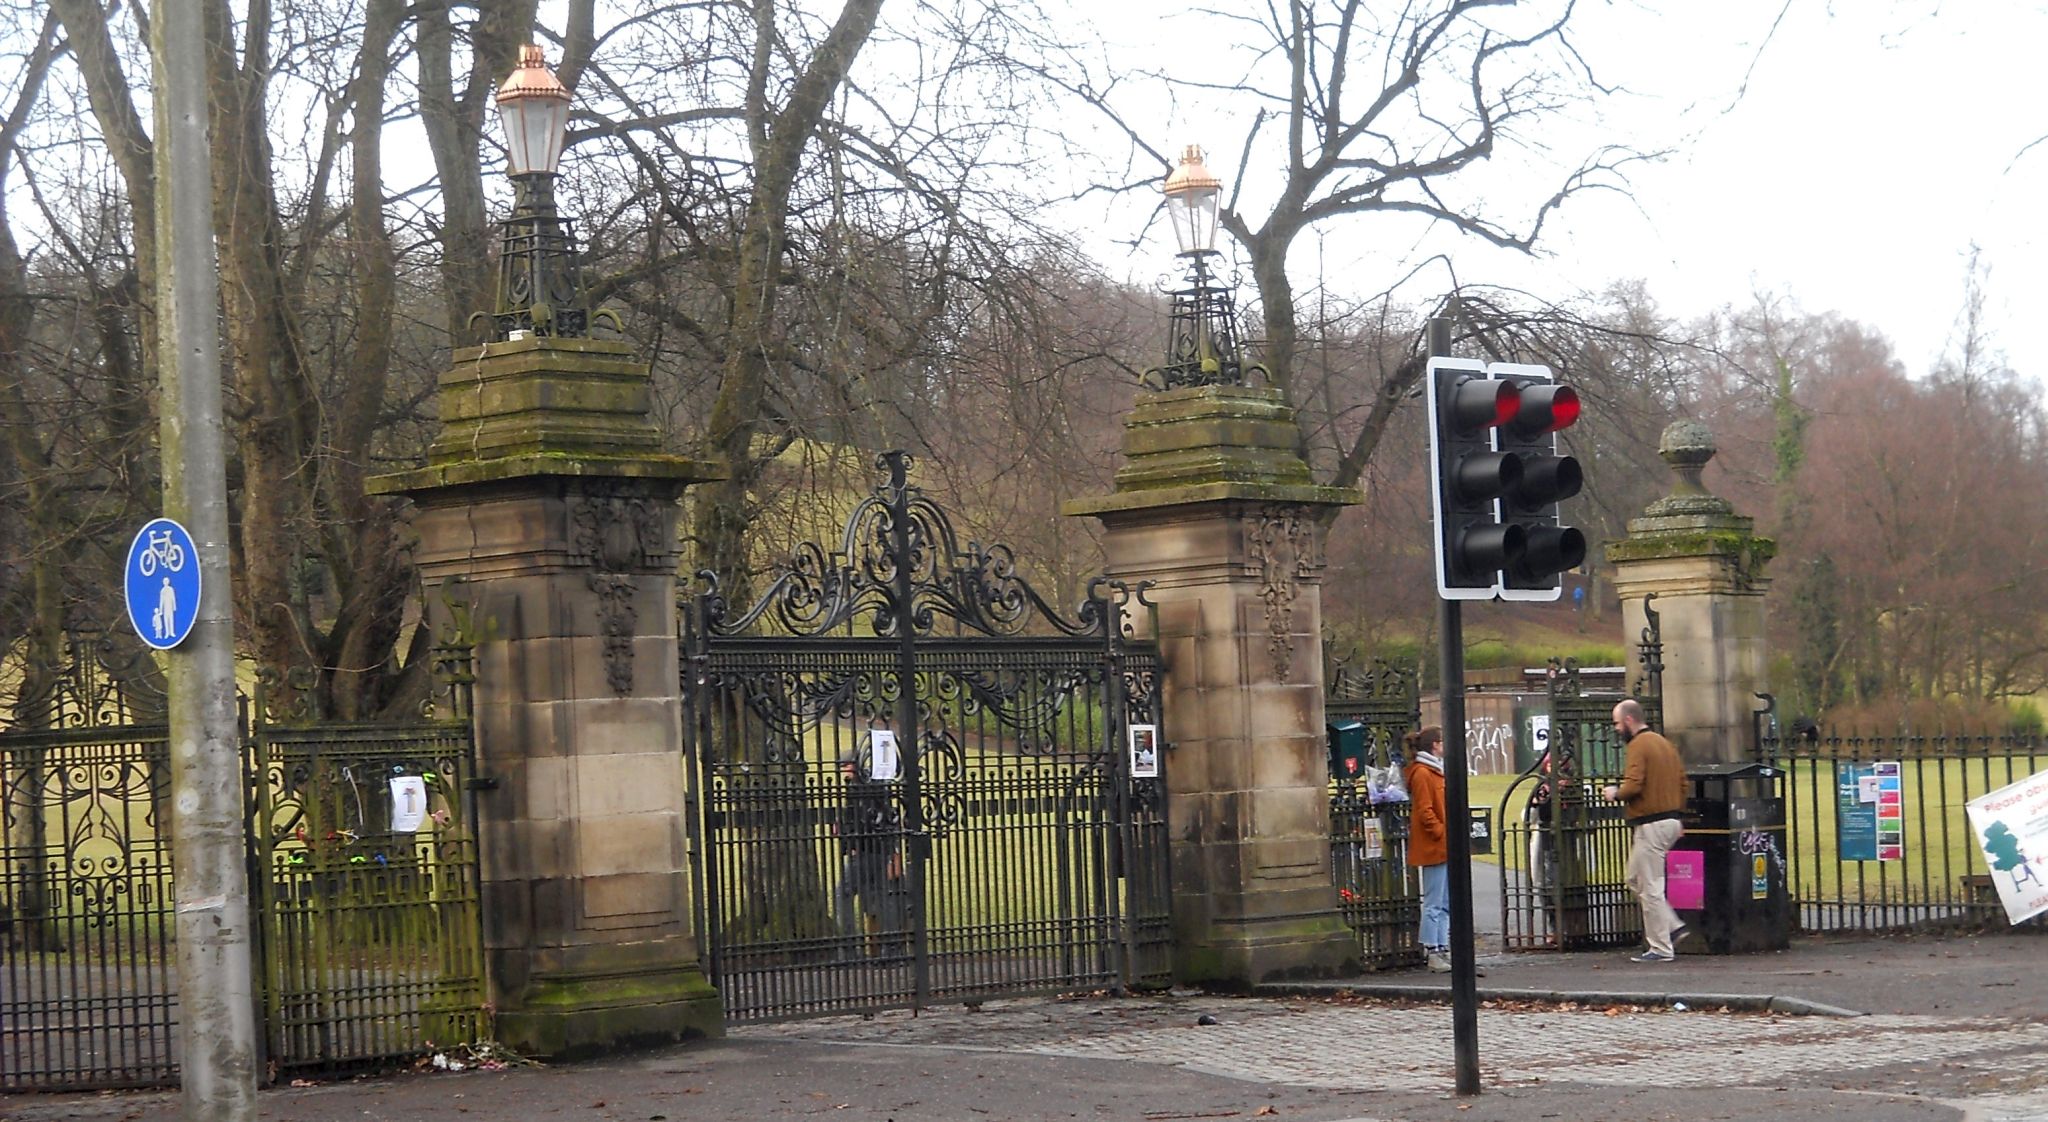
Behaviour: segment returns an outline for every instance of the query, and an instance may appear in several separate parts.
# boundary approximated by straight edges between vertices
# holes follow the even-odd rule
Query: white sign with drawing
[[[416,832],[424,822],[427,812],[427,791],[423,778],[419,776],[395,776],[390,779],[391,809],[391,829],[393,833],[407,833]]]
[[[899,756],[896,735],[892,730],[878,729],[871,732],[871,755],[870,778],[876,781],[895,781],[899,774]]]
[[[1966,814],[1979,843],[1995,887],[2011,923],[2017,924],[2048,911],[2048,770],[1966,802]]]

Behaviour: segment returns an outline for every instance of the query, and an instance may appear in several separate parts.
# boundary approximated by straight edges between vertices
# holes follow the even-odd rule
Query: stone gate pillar
[[[1711,433],[1697,422],[1679,421],[1664,430],[1658,452],[1678,476],[1671,495],[1654,502],[1629,523],[1629,536],[1605,546],[1621,601],[1630,662],[1628,681],[1640,680],[1644,670],[1635,640],[1647,623],[1647,603],[1661,618],[1663,731],[1675,743],[1688,764],[1739,761],[1750,756],[1755,693],[1767,687],[1765,594],[1770,581],[1762,574],[1776,544],[1753,533],[1753,518],[1738,515],[1727,501],[1706,491],[1700,475],[1717,450]]]
[[[1203,385],[1140,395],[1122,438],[1126,461],[1111,495],[1068,503],[1063,512],[1102,520],[1110,576],[1130,582],[1151,581],[1164,667],[1162,694],[1172,854],[1176,976],[1183,981],[1237,986],[1353,970],[1359,961],[1356,940],[1338,913],[1330,859],[1319,592],[1325,527],[1335,508],[1360,501],[1357,491],[1314,485],[1299,455],[1293,411],[1276,388]]]
[[[465,612],[476,642],[477,805],[487,968],[498,1040],[524,1055],[563,1056],[721,1032],[721,1008],[699,965],[689,894],[674,577],[676,500],[688,483],[713,477],[705,464],[664,455],[649,415],[648,371],[622,342],[534,336],[459,351],[438,385],[443,428],[424,469],[373,480],[373,490],[412,498],[421,574],[436,627],[451,610]]]

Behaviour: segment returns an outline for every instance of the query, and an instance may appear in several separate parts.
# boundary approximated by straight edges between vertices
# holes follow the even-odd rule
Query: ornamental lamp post
[[[1185,148],[1179,164],[1166,180],[1163,189],[1167,199],[1167,209],[1182,256],[1198,257],[1213,254],[1220,202],[1221,181],[1205,166],[1203,150],[1195,144]]]
[[[500,87],[495,101],[508,146],[508,173],[517,183],[525,177],[557,175],[560,155],[564,146],[571,95],[545,63],[542,49],[536,44],[523,45],[519,65]]]
[[[555,211],[554,190],[572,97],[546,64],[538,44],[523,45],[519,65],[498,89],[496,103],[506,142],[507,172],[515,187],[514,209],[503,225],[496,311],[490,316],[493,341],[521,340],[530,336],[587,337],[592,313],[583,303],[572,222]]]
[[[1187,285],[1167,290],[1172,299],[1166,362],[1150,376],[1163,389],[1213,385],[1244,385],[1246,372],[1263,368],[1243,366],[1237,343],[1234,300],[1230,287],[1217,285],[1207,262],[1214,255],[1219,216],[1221,180],[1207,168],[1199,145],[1188,145],[1164,184],[1165,206],[1175,234],[1179,256],[1188,260]]]

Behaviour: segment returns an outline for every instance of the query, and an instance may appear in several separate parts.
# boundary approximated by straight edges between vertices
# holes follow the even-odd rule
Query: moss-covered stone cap
[[[467,362],[475,362],[480,356],[493,358],[544,352],[582,354],[604,357],[633,357],[637,349],[625,340],[547,336],[530,336],[524,339],[493,342],[471,347],[456,348],[451,355],[451,363],[458,366]]]
[[[1605,543],[1606,558],[1611,563],[1697,557],[1725,557],[1733,559],[1746,570],[1768,561],[1775,556],[1777,546],[1773,539],[1756,536],[1745,529],[1697,526],[1690,528],[1673,527],[1645,533],[1632,533],[1630,537]],[[1631,523],[1632,530],[1640,523],[1648,520],[1639,519]]]
[[[1098,516],[1231,501],[1337,506],[1354,505],[1362,501],[1364,495],[1358,489],[1306,484],[1266,484],[1235,482],[1212,482],[1132,491],[1070,500],[1061,505],[1062,514],[1068,516]]]
[[[662,480],[686,484],[724,479],[724,471],[714,463],[675,456],[605,456],[543,453],[464,461],[371,477],[366,484],[367,492],[378,495],[415,494],[448,488],[489,484],[534,477],[569,477]]]
[[[1181,420],[1212,417],[1220,415],[1293,421],[1294,411],[1278,387],[1216,385],[1188,387],[1139,394],[1134,403],[1129,425],[1170,424]]]

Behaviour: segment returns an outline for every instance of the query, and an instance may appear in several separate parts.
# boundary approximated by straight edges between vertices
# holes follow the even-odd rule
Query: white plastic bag
[[[1378,804],[1408,802],[1410,797],[1400,768],[1392,763],[1384,767],[1370,767],[1366,768],[1368,795],[1371,803]]]

